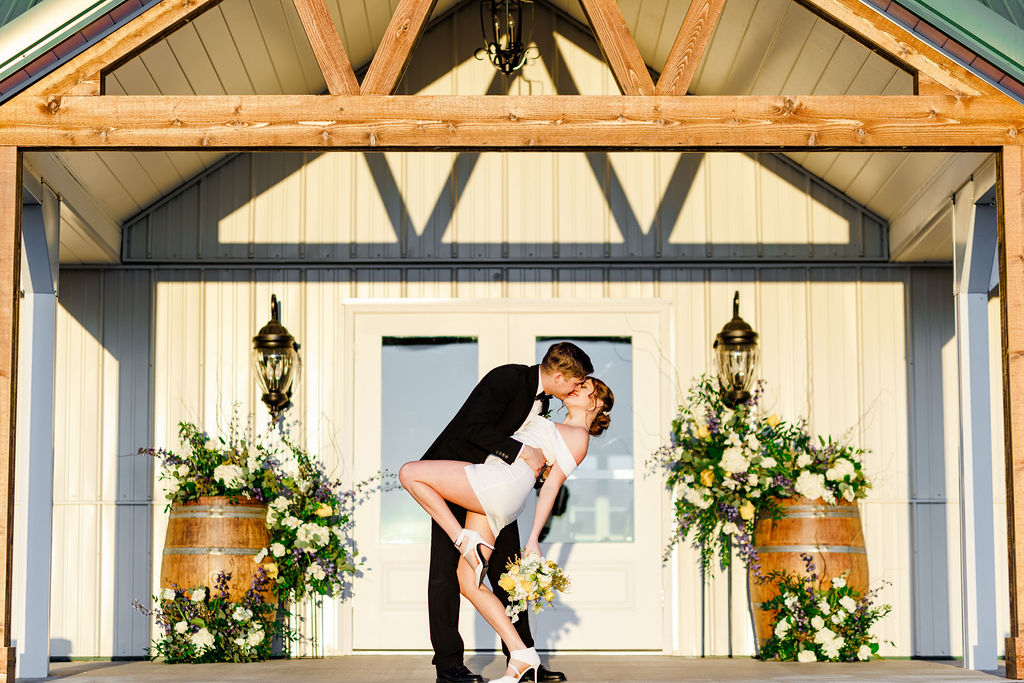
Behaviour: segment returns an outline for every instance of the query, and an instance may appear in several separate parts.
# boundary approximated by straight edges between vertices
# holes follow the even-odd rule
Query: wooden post
[[[12,557],[14,520],[13,515],[14,487],[16,391],[18,298],[20,285],[21,245],[20,227],[22,195],[21,156],[17,146],[0,147],[0,436],[0,482],[0,574],[0,604],[3,610],[3,617],[0,623],[0,674],[4,681],[14,682],[16,659],[10,636],[12,609]]]
[[[1010,625],[1010,637],[1006,638],[1005,657],[1007,678],[1024,678],[1024,146],[1003,147],[999,163],[998,204],[999,287],[1001,318],[1005,458],[1006,466]]]

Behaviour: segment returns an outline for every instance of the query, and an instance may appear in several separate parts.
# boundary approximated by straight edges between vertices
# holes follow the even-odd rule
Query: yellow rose
[[[739,508],[740,517],[744,520],[749,520],[753,519],[755,513],[755,509],[753,504],[748,500],[743,502]]]
[[[507,574],[503,574],[499,580],[499,586],[507,592],[511,592],[515,586],[515,581]]]
[[[333,508],[329,505],[323,503],[315,512],[316,516],[323,518],[328,517],[334,514]]]
[[[544,599],[548,602],[550,603],[554,598],[554,592],[550,590],[548,590],[544,595]]]
[[[776,414],[772,414],[765,420],[769,425],[774,428],[779,424],[779,418]]]
[[[698,427],[697,432],[697,436],[701,439],[707,439],[710,435],[710,430],[707,426],[702,424]]]
[[[264,570],[269,578],[273,580],[278,577],[278,567],[276,563],[271,562],[263,565]]]
[[[709,487],[713,485],[715,481],[714,473],[710,468],[703,471],[700,476],[700,480],[702,485]]]

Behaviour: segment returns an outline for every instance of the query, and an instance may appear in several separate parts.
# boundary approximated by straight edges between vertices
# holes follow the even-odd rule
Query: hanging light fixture
[[[733,318],[722,328],[713,345],[717,366],[717,373],[720,386],[725,401],[731,408],[749,400],[751,396],[750,389],[759,354],[757,343],[758,334],[739,315],[739,291],[734,294],[733,309]]]
[[[480,8],[481,24],[485,46],[476,51],[476,56],[481,59],[486,56],[497,69],[506,76],[510,76],[525,64],[532,32],[533,18],[533,0],[481,0]],[[524,24],[524,9],[528,9],[527,20]]]
[[[292,389],[300,364],[300,359],[298,353],[299,345],[280,322],[280,305],[275,294],[271,297],[271,320],[253,337],[252,364],[259,384],[263,392],[262,399],[269,409],[273,422],[277,421],[280,415],[290,404]]]

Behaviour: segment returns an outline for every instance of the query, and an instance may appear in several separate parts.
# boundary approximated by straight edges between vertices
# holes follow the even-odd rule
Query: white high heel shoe
[[[475,557],[476,561],[476,565],[474,569],[474,576],[477,587],[481,586],[489,564],[480,551],[479,546],[483,545],[493,551],[494,547],[484,541],[479,533],[473,530],[463,528],[456,539],[454,544],[464,558]]]
[[[501,678],[490,681],[489,683],[518,683],[525,680],[532,680],[526,677],[532,671],[532,679],[536,683],[540,664],[540,660],[535,648],[532,647],[527,649],[510,651],[510,665],[516,673],[515,677],[507,675],[502,676]],[[517,671],[511,662],[514,660],[525,663],[523,668]]]

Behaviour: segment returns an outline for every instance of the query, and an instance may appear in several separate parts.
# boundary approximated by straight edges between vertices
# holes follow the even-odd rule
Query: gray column
[[[18,382],[17,459],[16,477],[21,499],[16,521],[16,542],[25,550],[16,556],[18,585],[14,586],[14,621],[22,626],[17,637],[17,677],[27,679],[48,676],[51,558],[52,550],[53,457],[56,303],[59,239],[59,198],[43,184],[41,205],[24,206],[22,224],[22,297],[20,316],[20,362]]]
[[[958,371],[959,405],[960,532],[964,666],[968,669],[993,670],[997,668],[996,582],[995,556],[990,389],[988,346],[988,302],[997,243],[997,229],[994,196],[990,205],[983,194],[992,189],[973,179],[955,195],[953,216],[954,294]]]

